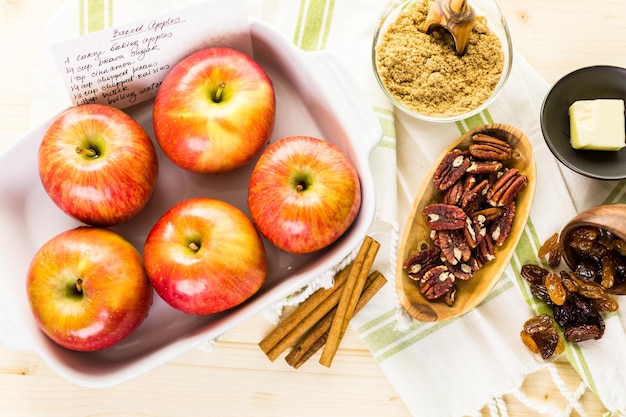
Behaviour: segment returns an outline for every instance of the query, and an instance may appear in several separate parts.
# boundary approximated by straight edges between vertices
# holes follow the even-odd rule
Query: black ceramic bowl
[[[578,150],[571,147],[570,142],[570,124],[568,110],[570,105],[578,100],[591,99],[623,99],[626,103],[626,68],[610,66],[590,66],[573,71],[556,82],[546,96],[542,105],[540,117],[541,128],[546,142],[551,151],[559,161],[572,170],[588,177],[605,180],[617,180],[626,178],[626,148],[616,151],[602,151]]]

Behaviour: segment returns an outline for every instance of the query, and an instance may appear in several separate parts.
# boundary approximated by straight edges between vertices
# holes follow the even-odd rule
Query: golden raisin
[[[572,274],[572,277],[578,286],[577,293],[585,297],[590,299],[601,298],[606,294],[605,288],[593,281],[585,281],[579,278]]]
[[[559,244],[559,233],[554,233],[541,246],[538,251],[538,256],[542,258],[547,256],[549,266],[552,268],[556,268],[560,263],[562,257],[562,253]]]
[[[619,306],[618,302],[607,294],[603,295],[605,296],[595,299],[591,299],[591,306],[599,312],[613,312],[618,310]]]
[[[614,250],[622,256],[626,256],[626,242],[622,240],[616,240],[614,243],[613,248],[614,246]]]
[[[561,280],[565,289],[569,292],[572,293],[577,292],[579,288],[579,286],[576,282],[572,277],[573,273],[565,271],[561,271],[560,276],[561,276]]]
[[[562,353],[564,349],[564,345],[556,329],[550,316],[546,314],[542,314],[529,319],[524,323],[523,330],[519,333],[524,344],[534,353],[541,354],[543,359],[548,359],[554,355]]]
[[[549,254],[550,252],[554,247],[554,246],[558,246],[558,242],[559,234],[555,233],[547,239],[538,250],[538,255],[541,259],[542,258]]]
[[[528,347],[531,352],[536,354],[540,354],[540,351],[538,346],[532,336],[524,330],[520,331],[520,336],[524,344]]]
[[[614,284],[617,271],[617,261],[615,257],[611,251],[605,255],[602,259],[602,276],[601,285],[605,288],[611,288]]]
[[[545,276],[544,283],[549,295],[553,303],[557,305],[564,305],[567,295],[566,291],[559,274],[554,272],[550,272]]]

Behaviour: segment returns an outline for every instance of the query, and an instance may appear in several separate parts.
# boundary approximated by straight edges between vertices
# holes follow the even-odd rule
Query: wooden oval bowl
[[[569,246],[572,239],[572,232],[581,227],[589,226],[603,229],[611,232],[622,240],[626,241],[626,204],[620,204],[616,203],[596,206],[580,213],[572,218],[568,222],[563,228],[560,235],[560,246],[563,254],[563,258],[567,265],[573,270],[577,267],[578,261],[574,250]]]
[[[424,179],[416,196],[401,237],[396,270],[396,288],[401,305],[414,319],[427,322],[448,320],[463,315],[481,302],[493,288],[509,262],[525,226],[530,212],[535,192],[536,178],[536,166],[530,141],[521,131],[512,126],[501,124],[488,124],[476,128],[459,137],[447,148],[433,165]],[[451,307],[443,301],[426,299],[419,290],[418,283],[409,278],[403,267],[405,260],[412,254],[422,249],[426,245],[433,245],[430,235],[431,230],[426,223],[426,217],[422,214],[424,207],[431,203],[441,202],[441,192],[433,185],[433,175],[444,156],[454,148],[467,149],[471,143],[471,137],[477,133],[485,133],[506,140],[513,148],[513,156],[504,164],[510,168],[515,168],[528,177],[528,185],[517,197],[516,213],[510,234],[504,245],[495,249],[495,259],[487,263],[467,281],[456,280],[457,290],[455,303]]]

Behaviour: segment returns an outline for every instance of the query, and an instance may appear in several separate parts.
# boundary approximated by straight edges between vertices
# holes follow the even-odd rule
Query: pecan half
[[[463,194],[463,185],[461,181],[457,181],[457,182],[443,192],[442,197],[442,203],[447,204],[460,206],[461,198]]]
[[[503,161],[509,159],[512,154],[512,148],[506,141],[486,134],[477,134],[472,137],[473,144],[469,145],[469,151],[472,156],[479,159],[488,160]]]
[[[436,203],[432,203],[424,208],[423,213],[427,218],[427,224],[430,229],[435,230],[448,230],[461,229],[465,226],[465,222],[467,215],[460,207],[448,204]]]
[[[493,185],[490,189],[487,195],[487,200],[491,205],[496,207],[500,206],[504,206],[514,201],[519,193],[525,188],[528,182],[528,178],[522,174],[515,168],[512,168],[505,171],[502,175]]]
[[[481,215],[468,217],[466,222],[466,226],[464,229],[464,235],[468,245],[472,249],[476,247],[484,237],[486,233],[486,228],[485,226],[486,220],[485,216]]]
[[[502,169],[503,165],[501,162],[493,160],[485,160],[487,161],[479,160],[472,160],[469,166],[466,171],[466,172],[474,174],[483,174],[496,173]]]
[[[471,213],[471,217],[482,216],[484,216],[485,220],[485,222],[490,222],[494,220],[499,217],[503,209],[500,207],[487,207],[489,208],[482,209]]]
[[[463,190],[471,189],[472,188],[477,184],[478,180],[476,176],[477,175],[469,174],[463,180]]]
[[[434,185],[440,190],[445,190],[450,187],[461,178],[470,164],[469,158],[459,149],[456,148],[446,154],[435,171],[433,178]]]
[[[414,280],[419,281],[429,269],[440,264],[441,254],[441,249],[436,246],[430,246],[409,256],[403,265],[403,268],[407,271],[407,275]]]
[[[486,178],[471,188],[465,189],[461,199],[461,206],[466,213],[471,213],[478,210],[483,204],[486,199],[489,188],[489,182]]]
[[[453,285],[443,298],[444,302],[449,306],[453,306],[456,299],[457,289],[456,290],[456,285],[453,284]]]
[[[485,264],[496,258],[495,257],[495,253],[493,241],[490,235],[488,233],[479,243],[476,249],[477,260],[484,264]]]
[[[469,280],[473,275],[476,272],[480,269],[480,263],[473,256],[467,261],[458,263],[454,265],[447,263],[445,264],[450,272],[454,275],[456,279],[465,280]]]
[[[500,216],[491,223],[489,234],[490,234],[495,245],[499,247],[503,245],[510,234],[516,211],[516,206],[515,202],[512,202],[507,205],[503,209]]]
[[[453,274],[449,271],[445,265],[439,265],[427,271],[419,283],[419,287],[422,294],[428,299],[436,299],[446,294],[453,286],[455,278]]]
[[[438,233],[438,244],[440,245],[442,257],[447,262],[453,265],[455,265],[460,262],[467,262],[471,256],[471,249],[466,240],[462,230],[440,230]]]

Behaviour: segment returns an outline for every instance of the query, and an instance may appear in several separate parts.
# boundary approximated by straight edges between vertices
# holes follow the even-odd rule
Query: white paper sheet
[[[224,8],[224,2],[213,1],[136,21],[125,25],[103,30],[52,46],[52,51],[55,61],[66,86],[71,102],[75,105],[97,103],[123,108],[136,104],[154,97],[164,77],[174,65],[190,54],[203,48],[223,46],[227,39],[229,46],[247,54],[252,52],[250,40],[248,15],[245,0],[233,0]]]

